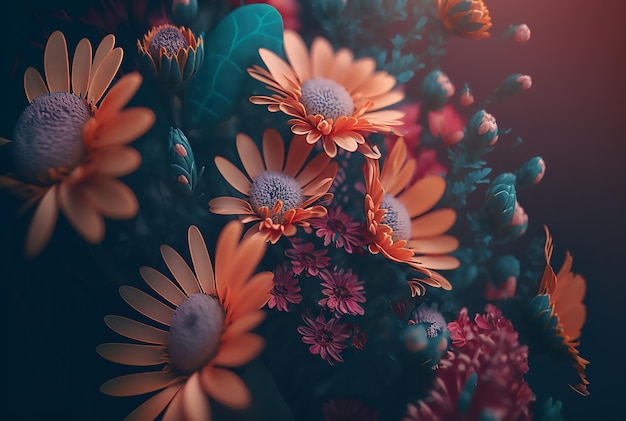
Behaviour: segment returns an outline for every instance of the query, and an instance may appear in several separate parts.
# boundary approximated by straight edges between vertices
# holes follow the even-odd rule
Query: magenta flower
[[[326,256],[327,250],[314,250],[314,243],[301,243],[292,241],[292,248],[285,251],[286,256],[291,259],[292,271],[298,275],[305,271],[311,276],[316,276],[319,274],[320,270],[326,268],[330,263],[330,258]]]
[[[299,304],[302,300],[302,295],[299,293],[301,289],[292,271],[287,263],[283,263],[275,268],[273,281],[275,283],[270,292],[270,296],[267,307],[272,308],[276,307],[280,311],[289,312],[288,303]]]
[[[313,354],[318,354],[332,366],[337,362],[344,362],[340,352],[347,347],[346,343],[350,335],[349,331],[344,324],[339,324],[339,319],[333,317],[327,322],[322,312],[315,320],[307,315],[301,315],[307,326],[299,326],[297,330],[302,336],[302,341],[306,344],[310,344],[309,351]]]
[[[353,220],[351,216],[342,212],[341,205],[333,208],[329,208],[327,213],[323,218],[310,219],[311,226],[316,229],[316,236],[324,239],[324,246],[328,246],[333,240],[337,248],[344,248],[348,254],[352,254],[355,247],[359,247],[363,245],[364,241],[362,233],[364,228],[362,224]]]
[[[328,309],[335,312],[336,316],[347,314],[352,315],[364,315],[364,310],[359,303],[363,303],[366,301],[365,294],[363,287],[363,281],[358,280],[358,277],[349,270],[345,271],[342,269],[337,272],[335,267],[335,272],[323,271],[320,272],[320,277],[323,281],[320,285],[325,288],[321,291],[326,297],[318,301],[319,305],[328,307]]]

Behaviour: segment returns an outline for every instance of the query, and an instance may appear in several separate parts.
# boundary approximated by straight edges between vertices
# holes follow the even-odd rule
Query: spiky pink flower
[[[364,242],[363,234],[364,226],[358,222],[354,221],[350,215],[342,212],[341,205],[333,208],[329,208],[327,213],[324,217],[309,220],[310,224],[316,231],[316,236],[324,239],[324,246],[328,246],[332,240],[337,248],[344,248],[348,254],[354,253],[354,248],[362,246]]]
[[[334,311],[338,317],[345,314],[354,315],[364,315],[364,310],[360,304],[366,301],[363,285],[363,281],[360,281],[357,276],[349,270],[345,271],[341,268],[338,272],[335,267],[333,273],[325,270],[320,272],[320,277],[323,281],[320,285],[325,288],[321,292],[326,296],[318,301],[319,305],[328,307],[329,310]]]
[[[288,263],[285,262],[275,268],[273,281],[274,285],[270,291],[270,296],[267,307],[272,308],[276,307],[276,310],[288,312],[288,303],[299,304],[302,300],[302,295],[299,293],[301,289],[295,276]]]
[[[305,271],[311,276],[316,276],[319,274],[320,270],[326,268],[330,263],[330,258],[326,255],[328,250],[314,250],[314,244],[310,242],[303,243],[292,241],[292,248],[285,251],[286,256],[291,259],[292,271],[298,275]]]
[[[297,330],[302,336],[302,341],[306,344],[310,345],[309,350],[314,356],[318,354],[332,366],[337,362],[344,362],[343,357],[340,355],[341,351],[347,347],[347,341],[350,336],[349,330],[344,324],[340,324],[338,319],[333,317],[327,322],[322,312],[316,319],[305,315],[301,315],[307,326],[299,326]]]

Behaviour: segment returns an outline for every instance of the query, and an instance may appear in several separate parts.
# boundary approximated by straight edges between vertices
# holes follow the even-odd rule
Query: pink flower
[[[324,282],[320,283],[323,288],[322,292],[326,297],[318,301],[319,305],[328,307],[328,309],[335,312],[337,316],[346,314],[355,315],[364,315],[364,310],[359,303],[363,303],[366,301],[365,294],[363,287],[363,281],[358,280],[357,276],[349,270],[345,272],[341,268],[337,273],[336,268],[334,272],[324,271],[320,271],[320,276]]]
[[[341,205],[334,208],[329,208],[327,214],[321,218],[312,219],[309,221],[311,226],[316,229],[316,236],[324,239],[324,246],[328,246],[333,240],[337,248],[343,247],[347,253],[353,254],[353,247],[359,247],[364,244],[364,240],[362,234],[364,227],[363,225],[353,220],[351,216],[342,212]]]
[[[299,304],[302,300],[302,295],[299,293],[301,289],[292,271],[287,263],[283,263],[274,269],[273,287],[270,291],[270,296],[267,307],[272,308],[276,307],[280,311],[289,312],[288,303]]]
[[[529,27],[525,24],[521,24],[514,27],[513,40],[517,42],[523,43],[528,41],[529,40],[531,36],[531,32]]]
[[[440,137],[442,142],[446,146],[451,146],[456,144],[463,138],[464,134],[465,121],[452,104],[448,104],[438,111],[430,111],[428,114],[428,119],[429,129],[432,135],[436,137]]]
[[[292,241],[292,248],[285,251],[286,256],[291,259],[292,269],[293,273],[300,275],[304,270],[311,276],[316,276],[320,273],[320,269],[326,268],[330,263],[330,258],[326,255],[328,250],[314,250],[314,244],[310,242],[306,243],[301,243]]]
[[[425,148],[420,148],[418,153],[414,154],[414,157],[416,161],[416,168],[414,176],[411,180],[412,183],[416,181],[432,175],[436,175],[444,177],[446,176],[448,170],[446,166],[441,163],[437,158],[437,152],[435,149]]]
[[[350,335],[344,324],[339,324],[337,318],[332,318],[327,322],[322,312],[315,320],[307,315],[301,315],[307,326],[299,326],[297,330],[302,336],[302,341],[306,344],[310,345],[309,350],[313,355],[318,354],[332,366],[337,362],[344,362],[340,352],[347,347],[346,343]]]

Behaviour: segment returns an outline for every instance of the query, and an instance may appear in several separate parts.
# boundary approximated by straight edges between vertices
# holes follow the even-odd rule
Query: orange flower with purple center
[[[219,171],[229,184],[244,195],[246,199],[224,196],[212,199],[209,203],[211,212],[226,215],[239,215],[244,223],[260,221],[250,228],[250,233],[259,232],[274,245],[283,235],[294,236],[298,226],[309,228],[309,219],[323,217],[328,212],[324,206],[312,204],[318,201],[326,201],[333,197],[328,191],[336,175],[338,166],[336,162],[330,162],[330,158],[324,154],[318,154],[305,164],[313,148],[302,136],[295,136],[292,140],[285,160],[285,149],[282,138],[275,129],[267,129],[263,135],[262,155],[253,140],[245,134],[238,134],[236,141],[237,149],[246,174],[222,157],[216,157],[215,162]]]
[[[293,118],[288,121],[294,134],[305,136],[307,143],[314,144],[321,140],[325,152],[332,158],[336,156],[338,147],[351,152],[358,151],[375,160],[381,156],[378,148],[369,144],[363,136],[369,133],[388,133],[394,131],[393,127],[402,125],[401,119],[403,115],[402,111],[382,109],[401,101],[405,96],[400,90],[392,90],[396,84],[396,79],[385,71],[376,71],[376,60],[366,57],[355,60],[351,51],[342,48],[335,52],[328,40],[318,36],[313,42],[310,53],[302,38],[296,32],[288,30],[284,32],[284,46],[288,63],[271,51],[262,48],[258,51],[268,70],[255,65],[247,71],[254,78],[266,84],[275,94],[268,96],[254,96],[250,99],[254,104],[267,105],[270,112],[280,111]]]
[[[106,343],[97,347],[97,351],[102,357],[114,362],[137,367],[158,366],[157,370],[140,372],[111,379],[101,386],[101,392],[114,396],[133,396],[159,391],[128,415],[127,420],[154,420],[163,412],[163,420],[199,419],[211,420],[209,397],[223,405],[236,409],[248,408],[252,397],[244,381],[228,368],[240,367],[257,357],[265,346],[264,338],[250,332],[264,320],[265,314],[261,309],[269,299],[273,276],[271,272],[254,273],[266,250],[266,244],[260,236],[241,239],[243,227],[239,221],[232,221],[224,227],[217,240],[214,266],[211,259],[199,228],[191,226],[187,233],[192,266],[188,265],[182,256],[169,246],[161,246],[161,254],[176,282],[151,267],[142,267],[139,272],[144,280],[162,300],[131,286],[120,286],[120,294],[127,303],[141,314],[167,329],[150,325],[124,317],[112,315],[104,317],[106,323],[114,332],[140,343]]]
[[[24,74],[25,93],[30,103],[16,123],[12,154],[16,175],[0,176],[0,186],[27,198],[24,209],[38,203],[26,237],[26,255],[33,256],[39,254],[51,239],[60,209],[73,228],[89,243],[99,243],[105,235],[104,216],[116,219],[132,218],[138,212],[138,202],[132,190],[116,178],[130,173],[140,166],[141,154],[126,145],[147,132],[154,123],[155,115],[150,109],[142,107],[123,108],[132,98],[142,82],[142,77],[136,73],[128,74],[121,79],[104,95],[116,75],[123,58],[122,48],[114,48],[115,38],[110,34],[102,40],[93,56],[91,43],[85,38],[80,41],[74,53],[70,72],[67,44],[63,34],[57,30],[49,37],[44,54],[45,81],[36,69],[29,67]]]
[[[459,241],[455,237],[443,234],[452,227],[456,220],[456,212],[451,208],[442,208],[430,211],[443,196],[446,186],[445,178],[435,175],[425,177],[411,184],[416,165],[414,160],[407,157],[407,150],[404,140],[400,137],[386,158],[381,173],[377,160],[368,159],[364,167],[366,183],[365,210],[368,235],[368,247],[371,253],[380,253],[390,260],[406,264],[423,275],[423,279],[415,279],[408,281],[413,296],[425,294],[425,285],[451,290],[452,286],[446,278],[434,270],[450,270],[459,267],[458,259],[447,254],[458,249]]]
[[[448,31],[455,33],[461,36],[480,40],[490,37],[489,30],[492,26],[491,18],[488,10],[483,0],[438,0],[438,12],[440,20]]]

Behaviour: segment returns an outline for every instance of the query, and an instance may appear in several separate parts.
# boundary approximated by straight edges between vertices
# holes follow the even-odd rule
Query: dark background
[[[501,128],[510,127],[514,130],[505,142],[520,136],[525,140],[518,148],[500,147],[493,164],[504,170],[540,154],[548,165],[544,180],[519,199],[531,219],[532,229],[548,224],[555,243],[555,261],[560,261],[566,249],[574,255],[574,271],[584,274],[588,281],[587,302],[588,316],[579,347],[581,355],[592,362],[587,369],[591,396],[583,398],[568,389],[560,377],[551,375],[554,362],[546,360],[531,364],[530,379],[541,379],[541,384],[533,383],[538,390],[564,402],[565,420],[617,419],[623,404],[622,385],[625,378],[624,301],[626,290],[623,267],[626,203],[623,184],[626,174],[626,106],[626,38],[622,30],[626,4],[617,0],[591,3],[583,0],[488,1],[494,24],[490,41],[451,39],[443,68],[459,89],[467,81],[480,99],[489,93],[499,81],[516,72],[532,75],[533,89],[490,108]],[[125,414],[144,399],[112,399],[98,393],[100,383],[127,370],[105,362],[94,352],[97,344],[117,338],[101,322],[104,314],[123,314],[125,307],[112,285],[94,285],[77,275],[82,261],[63,252],[81,246],[78,240],[70,238],[65,249],[46,253],[35,261],[23,261],[15,234],[26,230],[25,222],[14,218],[14,203],[0,203],[0,276],[2,288],[2,395],[0,417],[9,420],[32,420],[35,414],[46,414],[48,419],[107,420]],[[27,64],[42,69],[42,13],[55,11],[55,2],[6,3],[2,9],[2,59],[0,80],[3,103],[0,121],[0,137],[12,138],[14,123],[26,104],[21,78]],[[527,44],[498,41],[500,33],[510,23],[528,23],[533,33]],[[124,279],[114,279],[113,283],[124,283]],[[119,308],[111,308],[111,303],[119,303]]]

